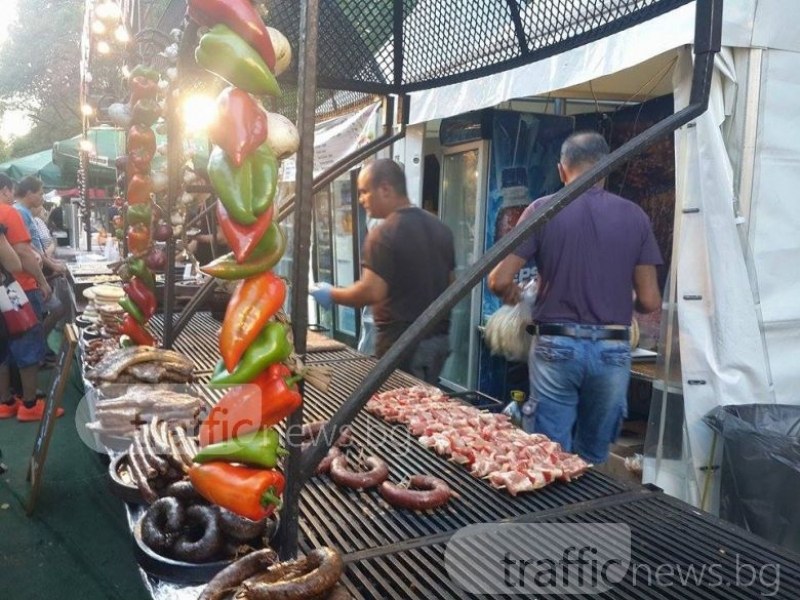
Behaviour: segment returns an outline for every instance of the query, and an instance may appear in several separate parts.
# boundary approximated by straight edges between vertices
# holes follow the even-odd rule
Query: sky
[[[18,137],[28,132],[33,124],[23,111],[6,111],[0,120],[0,138],[7,140],[13,137]],[[4,6],[0,12],[0,52],[3,52],[3,46],[6,39],[8,26],[16,19],[18,0],[2,0]]]

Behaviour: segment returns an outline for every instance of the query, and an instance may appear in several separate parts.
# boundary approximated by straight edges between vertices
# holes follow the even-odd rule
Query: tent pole
[[[310,245],[313,196],[314,129],[315,125],[319,0],[308,0],[300,4],[300,52],[298,70],[298,108],[297,121],[300,137],[300,145],[297,157],[296,188],[298,192],[294,210],[292,267],[291,314],[295,352],[304,358],[306,353],[306,340],[308,317],[308,269],[310,258]],[[302,404],[288,419],[286,435],[289,454],[286,470],[286,489],[284,494],[281,523],[278,533],[278,547],[281,558],[285,560],[296,556],[298,547],[299,500],[304,480],[300,478],[303,411]],[[302,381],[299,389],[303,392]]]

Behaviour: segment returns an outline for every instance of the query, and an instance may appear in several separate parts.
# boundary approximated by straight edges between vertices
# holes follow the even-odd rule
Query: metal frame
[[[340,407],[314,445],[301,454],[302,407],[289,417],[287,424],[289,456],[286,467],[287,484],[278,539],[281,557],[295,557],[298,547],[299,500],[302,489],[329,448],[325,440],[335,440],[342,428],[351,422],[373,394],[398,366],[404,357],[452,308],[455,304],[481,282],[488,272],[533,232],[555,216],[561,209],[624,162],[664,136],[668,135],[703,113],[707,108],[715,52],[719,51],[721,42],[722,0],[697,0],[694,71],[690,104],[618,148],[571,184],[552,196],[528,222],[505,236],[476,262],[430,306],[378,362],[357,391]],[[295,216],[292,305],[295,351],[302,356],[306,353],[308,267],[314,193],[340,174],[406,134],[402,125],[396,134],[382,137],[313,180],[314,100],[317,87],[317,55],[319,0],[308,0],[300,5],[301,48],[298,71],[298,122],[301,140],[297,163],[297,195],[280,206],[276,219],[283,220],[293,211]],[[208,282],[184,310],[177,323],[172,323],[174,296],[174,245],[173,241],[168,244],[169,267],[166,275],[164,337],[165,345],[169,347],[198,306],[213,288],[214,280]],[[168,168],[170,183],[167,205],[169,214],[179,193],[182,134],[177,116],[177,90],[171,89],[168,105],[169,147]],[[190,52],[198,29],[190,22],[182,40],[179,66],[193,64]],[[402,61],[402,18],[400,14],[394,24],[396,78]],[[472,72],[437,80],[435,85],[476,77]],[[492,72],[516,66],[515,60],[487,68]],[[399,112],[403,124],[407,123],[408,103],[403,101]],[[404,90],[430,87],[430,83],[405,86]],[[572,43],[579,45],[588,41],[579,35]],[[346,89],[355,89],[354,82],[348,82]],[[536,52],[536,60],[549,55]],[[534,59],[526,55],[524,63]]]
[[[441,295],[399,339],[363,381],[362,385],[341,407],[324,428],[317,441],[301,455],[298,424],[302,423],[302,409],[289,419],[290,432],[295,428],[297,433],[288,435],[290,453],[287,468],[288,486],[285,493],[282,523],[281,552],[284,557],[296,554],[298,506],[300,491],[329,449],[331,440],[336,440],[343,427],[350,423],[374,393],[408,353],[454,305],[487,275],[489,271],[531,234],[551,219],[568,204],[623,163],[650,145],[701,115],[707,110],[715,55],[721,47],[722,0],[697,0],[694,47],[695,59],[690,102],[687,107],[658,123],[618,148],[573,182],[552,196],[526,223],[505,236]],[[302,25],[313,48],[317,32],[316,21],[306,21]],[[303,79],[303,97],[314,97],[313,80]],[[302,313],[293,315],[295,331],[304,327],[305,306],[301,306]],[[298,353],[305,353],[305,330],[300,330]],[[306,273],[301,271],[298,283],[305,295],[307,285]],[[312,0],[315,13],[318,8],[316,0]],[[301,246],[302,240],[296,239],[296,244]]]
[[[444,212],[446,206],[444,202],[444,182],[447,158],[473,151],[477,151],[480,172],[484,173],[488,168],[491,152],[491,142],[485,138],[444,148],[441,154],[442,159],[439,204],[439,218],[444,221]],[[474,225],[475,232],[472,250],[474,256],[480,256],[485,245],[486,225],[486,203],[479,201],[486,197],[488,184],[485,177],[481,177],[477,183],[477,201]],[[477,360],[471,361],[468,367],[466,387],[451,380],[441,378],[446,387],[463,391],[474,389],[478,378],[478,369]],[[469,313],[471,323],[479,316],[481,308],[481,287],[477,286],[471,290],[470,299]],[[468,333],[469,359],[477,359],[477,352],[480,341],[477,329],[471,329]],[[451,319],[451,335],[453,322]],[[451,352],[451,358],[455,355]]]

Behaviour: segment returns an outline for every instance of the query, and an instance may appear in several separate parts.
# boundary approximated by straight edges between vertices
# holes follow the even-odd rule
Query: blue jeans
[[[523,429],[530,433],[541,433],[561,444],[564,450],[576,453],[589,463],[598,464],[607,461],[609,445],[615,441],[627,411],[627,393],[630,376],[630,346],[628,341],[580,339],[563,336],[538,336],[532,344],[529,356],[530,398],[523,407]]]

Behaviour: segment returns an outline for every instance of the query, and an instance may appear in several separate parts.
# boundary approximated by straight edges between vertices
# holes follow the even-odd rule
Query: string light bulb
[[[130,36],[127,30],[124,25],[119,25],[115,31],[115,39],[119,42],[123,44],[127,44],[130,40]]]
[[[80,151],[90,154],[94,153],[94,146],[90,140],[86,139],[82,139],[79,144]]]
[[[90,117],[94,114],[94,110],[92,106],[88,104],[84,104],[81,109],[82,115],[85,117]]]
[[[96,47],[97,51],[101,54],[106,54],[110,53],[111,49],[110,45],[104,40],[102,40],[98,42]]]
[[[91,25],[91,29],[94,34],[99,36],[104,35],[107,31],[106,25],[100,20],[94,20]]]

